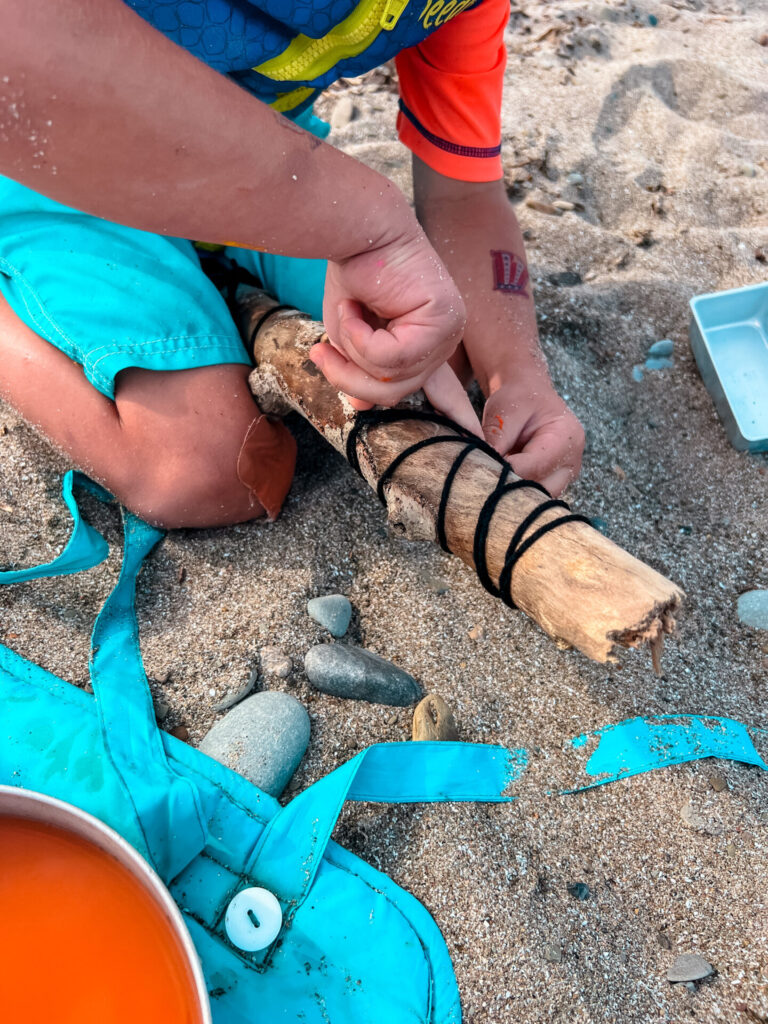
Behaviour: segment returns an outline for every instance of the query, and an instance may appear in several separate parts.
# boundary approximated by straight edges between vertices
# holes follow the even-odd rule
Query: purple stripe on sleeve
[[[401,99],[399,103],[400,110],[416,129],[433,145],[453,155],[476,158],[493,158],[499,156],[501,149],[501,144],[489,148],[463,146],[444,139],[436,135],[423,126],[413,113],[407,107]]]

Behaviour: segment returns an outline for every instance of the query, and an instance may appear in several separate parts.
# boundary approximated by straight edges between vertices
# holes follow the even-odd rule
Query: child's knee
[[[223,436],[201,434],[191,442],[180,439],[158,450],[153,465],[141,458],[126,460],[130,478],[125,480],[118,495],[129,508],[148,522],[163,528],[208,527],[228,525],[267,516],[275,518],[289,489],[295,464],[296,444],[284,424],[268,421],[254,406],[255,417],[247,427]]]

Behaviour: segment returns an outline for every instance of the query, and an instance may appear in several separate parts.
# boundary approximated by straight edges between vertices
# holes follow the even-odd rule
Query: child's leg
[[[286,431],[261,418],[257,428],[251,429],[260,414],[247,386],[247,365],[230,364],[167,372],[129,368],[117,377],[114,402],[95,389],[85,377],[81,367],[23,323],[0,296],[0,394],[88,474],[112,491],[121,501],[148,521],[168,527],[224,525],[252,519],[264,513],[251,484],[274,513],[290,480],[295,448]],[[259,479],[252,481],[256,461]]]

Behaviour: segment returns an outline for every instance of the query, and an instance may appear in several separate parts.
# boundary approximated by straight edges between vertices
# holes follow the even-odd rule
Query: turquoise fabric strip
[[[411,802],[468,801],[505,802],[514,798],[504,795],[504,790],[523,773],[528,758],[523,750],[512,752],[500,746],[445,742],[403,742],[372,745],[297,796],[269,822],[249,862],[248,872],[286,902],[300,902],[311,887],[337,819],[346,800],[402,803]]]
[[[59,556],[49,563],[24,569],[0,571],[0,584],[9,584],[25,582],[42,578],[71,574],[92,568],[104,561],[109,553],[109,546],[102,536],[83,519],[73,492],[75,484],[86,486],[97,496],[105,500],[112,498],[107,493],[80,474],[70,470],[64,477],[62,485],[62,496],[73,519],[73,528],[70,538]]]
[[[567,793],[578,792],[662,767],[710,757],[717,757],[757,766],[768,771],[768,766],[758,753],[746,727],[737,721],[727,718],[691,715],[665,715],[650,717],[636,717],[575,738],[570,742],[575,751],[586,747],[592,735],[598,738],[598,746],[591,754],[583,770],[594,780],[585,785],[563,791]]]
[[[124,553],[119,579],[100,612],[93,629],[90,671],[107,752],[136,811],[153,864],[161,877],[169,882],[205,847],[207,833],[196,788],[190,779],[174,772],[167,760],[155,718],[154,710],[139,648],[135,604],[136,579],[144,559],[164,535],[124,509]]]
[[[191,780],[176,773],[168,763],[156,721],[138,644],[138,631],[134,606],[136,578],[144,559],[164,535],[123,509],[125,543],[120,577],[93,626],[90,671],[105,747],[136,820],[127,830],[142,835],[141,849],[164,880],[169,881],[202,850],[207,839],[197,790]],[[101,501],[112,502],[113,496],[81,474],[71,471],[64,476],[61,494],[73,518],[73,531],[61,554],[49,563],[37,567],[0,573],[0,583],[17,583],[52,576],[71,574],[96,566],[106,558],[110,548],[100,533],[84,521],[73,492],[76,485],[88,490]]]

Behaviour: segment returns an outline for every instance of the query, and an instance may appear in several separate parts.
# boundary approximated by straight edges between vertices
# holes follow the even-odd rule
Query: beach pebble
[[[566,212],[574,211],[576,207],[574,203],[567,200],[557,199],[551,204],[557,209]]]
[[[593,528],[606,535],[609,527],[608,521],[600,517],[591,517],[589,521]]]
[[[674,350],[674,342],[670,339],[663,339],[653,343],[648,350],[648,355],[651,357],[668,357],[672,355]]]
[[[169,729],[169,734],[184,742],[188,742],[190,735],[188,728],[185,725],[181,724]]]
[[[555,943],[547,943],[544,947],[543,954],[545,960],[551,963],[558,963],[562,962],[562,951],[559,945]]]
[[[307,604],[307,614],[326,629],[335,637],[342,637],[347,632],[351,619],[352,607],[349,601],[344,595],[334,594],[311,599]]]
[[[339,130],[345,127],[353,120],[356,112],[356,108],[352,99],[349,95],[342,95],[336,104],[330,116],[330,123],[333,130]]]
[[[582,277],[578,272],[572,271],[564,271],[548,275],[548,281],[552,284],[559,287],[572,287],[582,284]]]
[[[450,708],[442,698],[430,693],[417,706],[414,712],[412,730],[412,737],[414,741],[457,741],[459,737],[454,717]]]
[[[584,183],[584,179],[583,175],[578,172],[572,172],[567,175],[566,180],[569,185],[578,186],[582,186]]]
[[[755,628],[768,630],[768,590],[753,590],[740,595],[737,602],[737,613],[740,620],[744,624]]]
[[[715,774],[710,777],[710,783],[713,789],[717,794],[728,789],[728,785],[726,779],[721,775]]]
[[[740,173],[744,176],[751,178],[757,176],[757,169],[755,165],[751,163],[745,163],[740,166]]]
[[[578,882],[567,884],[567,891],[573,898],[580,901],[584,901],[590,898],[591,892],[588,885],[585,883],[580,881]]]
[[[279,648],[275,646],[265,646],[260,651],[260,662],[262,673],[265,677],[271,677],[279,679],[286,679],[291,675],[292,667],[292,662],[289,656]]]
[[[668,358],[656,358],[650,357],[646,359],[644,366],[648,370],[659,370],[673,367],[674,363],[672,359]]]
[[[558,216],[562,215],[562,211],[552,204],[531,198],[527,198],[525,202],[526,206],[538,212],[553,216]]]
[[[264,791],[278,797],[287,784],[305,753],[310,738],[310,725],[308,713],[295,698],[286,693],[275,691],[264,691],[253,695],[233,709],[214,725],[200,744],[200,750],[240,774]]]
[[[699,981],[714,973],[714,968],[702,957],[696,954],[684,954],[678,956],[668,971],[667,976],[668,981],[672,983],[685,983]]]
[[[472,627],[468,632],[469,638],[475,641],[485,640],[486,636],[486,632],[485,627],[479,624]]]
[[[158,723],[162,723],[169,714],[170,708],[166,701],[158,700],[154,702],[155,716]]]
[[[633,367],[632,374],[633,379],[637,382],[642,382],[644,375],[642,366],[638,364]]]
[[[320,690],[331,695],[397,706],[406,706],[414,703],[422,697],[421,689],[415,679],[380,656],[361,648],[327,644],[321,644],[310,649],[305,658],[305,669],[310,682]]]

